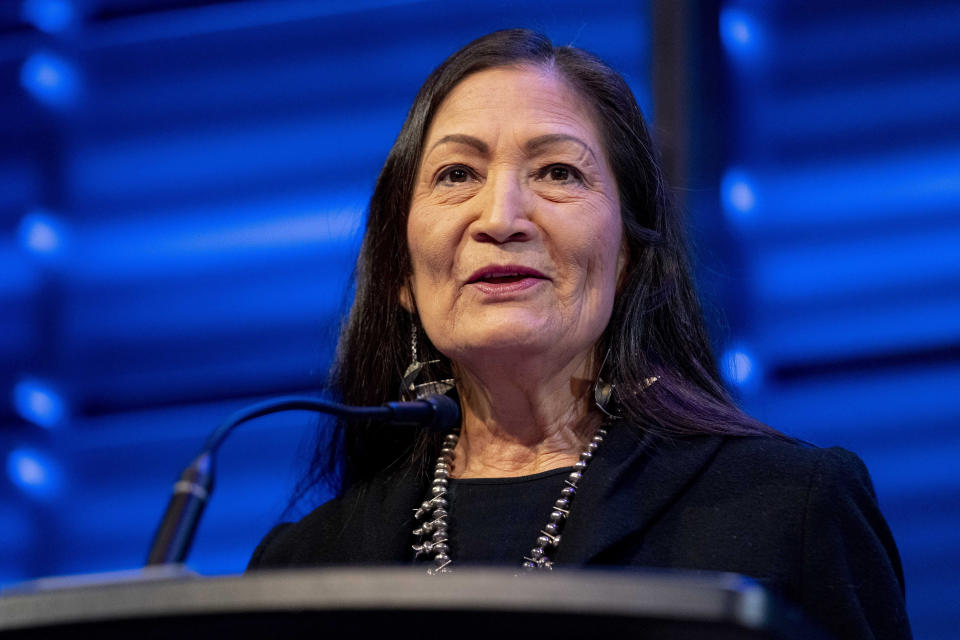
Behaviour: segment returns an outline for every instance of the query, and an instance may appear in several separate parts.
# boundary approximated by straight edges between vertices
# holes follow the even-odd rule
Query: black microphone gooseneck
[[[303,410],[329,414],[346,419],[363,419],[381,421],[396,425],[418,426],[432,430],[445,431],[456,425],[460,418],[459,407],[454,399],[441,395],[434,395],[421,400],[409,402],[390,402],[378,407],[360,407],[344,405],[309,396],[288,396],[271,399],[246,407],[229,416],[210,435],[200,453],[183,472],[174,486],[173,492],[148,554],[147,565],[179,564],[185,561],[204,508],[213,489],[214,455],[219,447],[236,426],[258,417],[282,411]]]

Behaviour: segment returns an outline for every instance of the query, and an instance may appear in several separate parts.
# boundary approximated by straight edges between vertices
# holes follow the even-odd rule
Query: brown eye
[[[473,173],[467,168],[463,166],[455,166],[444,170],[437,176],[437,184],[457,184],[469,182],[473,177]]]
[[[583,182],[582,176],[576,169],[564,164],[553,164],[542,168],[537,173],[537,179],[555,184],[579,184]]]

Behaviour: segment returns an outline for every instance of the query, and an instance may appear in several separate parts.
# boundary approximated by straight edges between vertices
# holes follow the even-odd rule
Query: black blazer
[[[728,571],[752,576],[805,610],[807,615],[841,639],[866,638],[904,639],[912,637],[905,610],[902,568],[894,540],[880,512],[867,470],[857,456],[840,448],[821,449],[764,437],[701,436],[652,442],[623,424],[613,426],[601,449],[586,471],[555,555],[555,566],[636,566]],[[349,489],[343,496],[326,503],[295,524],[279,524],[261,542],[250,561],[249,569],[328,565],[377,565],[410,563],[414,508],[424,498],[426,485],[403,471]]]

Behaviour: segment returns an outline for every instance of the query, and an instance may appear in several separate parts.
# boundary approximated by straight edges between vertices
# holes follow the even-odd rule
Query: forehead
[[[454,87],[438,108],[428,129],[426,140],[429,149],[430,140],[456,133],[482,136],[500,132],[506,127],[532,136],[547,133],[567,133],[581,137],[601,151],[600,132],[592,109],[580,94],[555,69],[527,66],[490,68],[470,75]]]

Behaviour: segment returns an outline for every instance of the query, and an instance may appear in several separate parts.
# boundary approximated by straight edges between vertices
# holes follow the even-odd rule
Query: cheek
[[[437,246],[431,243],[425,241],[426,239],[422,237],[418,237],[409,241],[411,256],[415,277],[419,277],[430,276],[439,270],[443,266],[444,258],[443,252],[439,250]]]
[[[590,289],[615,285],[624,259],[620,219],[604,211],[595,217],[596,225],[571,225],[565,234],[566,238],[557,260],[569,268],[579,272],[582,285]]]
[[[458,235],[451,225],[444,225],[443,220],[431,215],[427,212],[415,211],[409,216],[407,230],[407,239],[413,271],[414,289],[437,286],[448,278],[452,270],[457,244]]]

